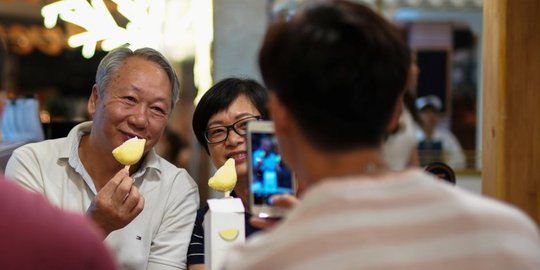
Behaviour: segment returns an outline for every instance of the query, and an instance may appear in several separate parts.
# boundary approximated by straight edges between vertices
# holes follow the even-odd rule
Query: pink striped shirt
[[[535,223],[519,210],[491,199],[479,196],[449,185],[419,170],[409,170],[401,173],[388,173],[375,178],[353,177],[327,180],[311,188],[304,196],[300,205],[294,209],[283,223],[272,230],[251,238],[246,245],[232,250],[227,259],[226,269],[416,269],[540,269],[540,237]]]

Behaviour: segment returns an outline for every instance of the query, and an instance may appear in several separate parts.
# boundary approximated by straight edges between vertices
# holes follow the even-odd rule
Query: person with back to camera
[[[15,150],[7,165],[5,174],[30,190],[43,193],[49,201],[60,208],[86,214],[104,233],[106,243],[115,255],[121,269],[185,269],[186,255],[199,201],[197,185],[185,170],[176,167],[157,155],[153,148],[160,138],[179,95],[179,83],[173,68],[165,58],[154,49],[144,48],[133,51],[125,47],[110,52],[100,61],[87,107],[93,121],[81,123],[73,128],[66,138],[45,141],[26,145]],[[134,137],[146,139],[142,158],[127,170],[112,156],[112,150]]]
[[[521,211],[509,205],[454,187],[417,168],[397,172],[389,170],[381,156],[381,146],[384,136],[397,125],[410,59],[409,51],[392,25],[369,8],[353,2],[336,0],[311,5],[291,16],[290,20],[273,22],[268,29],[259,54],[259,64],[264,82],[270,92],[268,105],[283,159],[289,166],[307,185],[299,203],[292,209],[284,220],[272,229],[253,236],[243,245],[235,247],[227,254],[224,269],[296,269],[490,269],[540,269],[540,241],[538,229],[534,222]]]

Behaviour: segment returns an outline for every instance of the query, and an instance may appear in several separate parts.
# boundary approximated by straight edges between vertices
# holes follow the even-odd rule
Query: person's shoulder
[[[173,179],[174,183],[173,184],[185,186],[192,188],[198,189],[198,186],[194,179],[191,176],[185,169],[176,167],[176,172]]]
[[[17,156],[21,155],[28,156],[26,155],[39,156],[52,156],[61,152],[67,147],[66,142],[67,144],[67,138],[63,138],[53,139],[36,142],[28,143],[23,145],[19,147],[13,151],[13,155]]]
[[[468,191],[462,192],[462,197],[466,199],[468,210],[473,213],[473,216],[483,217],[487,219],[494,218],[501,220],[514,221],[515,225],[520,224],[533,231],[537,231],[537,227],[529,216],[522,210],[514,206],[503,201],[497,200],[496,199],[481,195],[472,193]]]
[[[172,184],[179,181],[183,183],[186,183],[191,186],[196,186],[196,184],[191,176],[186,169],[178,167],[165,159],[156,154],[157,159],[158,169],[162,175],[161,179]]]
[[[494,222],[504,222],[511,223],[516,227],[538,234],[538,230],[531,218],[520,209],[514,206],[502,201],[468,191],[457,186],[454,186],[440,180],[429,174],[422,172],[423,176],[417,175],[418,178],[423,178],[424,182],[429,185],[436,186],[435,190],[431,190],[430,192],[439,194],[438,198],[447,205],[448,211],[453,211],[461,216],[470,223],[483,224],[487,227],[491,227]]]
[[[453,133],[447,128],[440,127],[436,127],[434,131],[433,136],[434,137],[442,139],[455,139],[455,137]]]
[[[176,173],[180,173],[186,169],[182,168],[181,168],[173,164],[164,158],[155,153],[155,156],[157,160],[158,164],[160,170],[163,170],[167,172]]]

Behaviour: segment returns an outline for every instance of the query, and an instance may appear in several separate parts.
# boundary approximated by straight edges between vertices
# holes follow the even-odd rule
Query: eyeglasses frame
[[[210,144],[217,144],[225,141],[228,139],[231,128],[237,135],[241,136],[245,136],[247,134],[240,134],[236,129],[234,126],[240,122],[245,120],[248,119],[252,118],[256,119],[253,121],[257,121],[262,119],[262,115],[251,115],[253,116],[248,116],[240,119],[229,125],[216,126],[211,128],[206,129],[204,132],[204,137],[207,143]],[[214,142],[210,142],[208,136],[208,131],[217,128],[226,128],[226,135],[224,139],[220,141]]]

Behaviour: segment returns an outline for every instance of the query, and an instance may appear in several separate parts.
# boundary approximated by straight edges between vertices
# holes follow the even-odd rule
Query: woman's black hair
[[[248,97],[259,112],[263,120],[268,118],[267,104],[268,96],[266,89],[259,83],[251,79],[227,78],[217,83],[206,92],[201,99],[195,109],[192,122],[193,130],[200,145],[204,147],[209,154],[207,142],[204,135],[209,119],[215,114],[225,110],[241,95]]]

